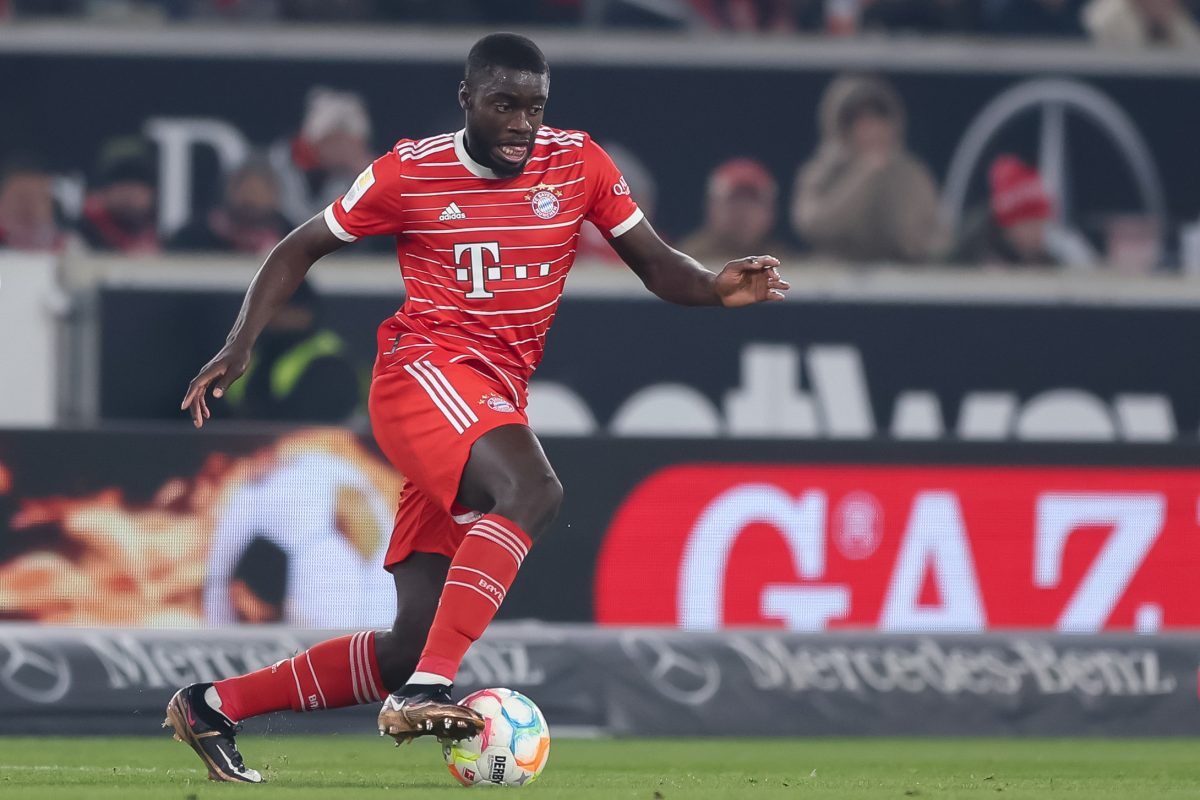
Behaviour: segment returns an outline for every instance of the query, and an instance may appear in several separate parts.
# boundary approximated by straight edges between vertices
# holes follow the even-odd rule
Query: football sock
[[[427,674],[421,682],[415,679],[423,672],[452,683],[467,650],[482,634],[500,607],[532,543],[529,537],[513,522],[496,514],[487,514],[467,532],[452,561],[433,622],[415,674],[410,683],[429,683],[433,681]]]
[[[216,704],[205,694],[209,705],[235,722],[270,712],[290,709],[298,712],[342,707],[383,700],[387,693],[375,658],[375,631],[364,631],[322,642],[302,653],[246,675],[215,682]]]
[[[408,679],[408,684],[413,685],[442,685],[449,686],[453,683],[449,678],[431,673],[425,672],[416,672]]]

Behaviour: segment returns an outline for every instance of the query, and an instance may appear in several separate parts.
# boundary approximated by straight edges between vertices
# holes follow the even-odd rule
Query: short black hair
[[[548,62],[539,47],[530,39],[522,35],[511,33],[493,33],[483,37],[474,44],[468,54],[465,71],[465,78],[469,84],[476,75],[498,68],[511,69],[539,74],[548,74],[549,70]]]

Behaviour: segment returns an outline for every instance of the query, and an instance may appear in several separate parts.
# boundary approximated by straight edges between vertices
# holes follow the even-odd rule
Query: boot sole
[[[407,743],[418,737],[428,735],[436,736],[440,740],[458,741],[472,738],[484,730],[484,721],[457,706],[450,706],[443,711],[416,709],[417,719],[412,719],[401,711],[386,709],[381,711],[378,717],[378,726],[381,736],[390,736],[395,739],[397,744]]]

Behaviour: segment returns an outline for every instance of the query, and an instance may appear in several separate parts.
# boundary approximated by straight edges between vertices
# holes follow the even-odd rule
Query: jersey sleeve
[[[631,196],[628,185],[609,155],[588,136],[584,144],[585,173],[589,191],[589,202],[584,218],[596,225],[606,238],[611,239],[622,235],[638,224],[645,216]]]
[[[393,151],[377,159],[362,172],[346,192],[325,209],[324,218],[331,232],[342,241],[352,242],[363,236],[396,235],[401,233],[403,202],[399,156]]]

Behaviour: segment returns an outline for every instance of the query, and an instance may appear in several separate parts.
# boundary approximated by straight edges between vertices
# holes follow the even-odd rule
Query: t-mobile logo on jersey
[[[527,279],[532,273],[539,277],[547,277],[550,271],[550,263],[544,263],[536,266],[524,265],[505,266],[500,264],[500,247],[498,242],[480,242],[454,245],[455,276],[458,281],[471,283],[471,290],[464,295],[468,299],[485,299],[494,297],[494,292],[489,290],[486,282],[502,280],[502,269],[511,269],[514,279]],[[467,264],[462,263],[464,254],[468,255]],[[492,263],[488,263],[486,256],[490,256]]]

